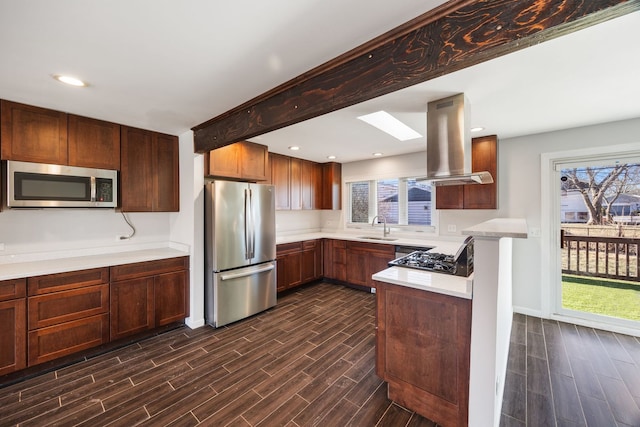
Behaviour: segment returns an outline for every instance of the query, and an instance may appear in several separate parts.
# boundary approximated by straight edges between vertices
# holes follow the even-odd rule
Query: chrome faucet
[[[375,215],[372,221],[372,227],[376,225],[375,224],[376,219],[381,218],[383,223],[383,237],[386,237],[390,232],[391,231],[387,228],[386,219],[383,215]]]

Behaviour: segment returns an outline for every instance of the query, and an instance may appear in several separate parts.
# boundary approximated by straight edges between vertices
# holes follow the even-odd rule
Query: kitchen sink
[[[399,239],[396,238],[382,237],[372,236],[361,236],[357,238],[371,240],[390,241],[394,241]]]

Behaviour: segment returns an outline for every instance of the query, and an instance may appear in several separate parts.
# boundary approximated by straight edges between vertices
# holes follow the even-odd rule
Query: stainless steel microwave
[[[117,178],[117,171],[109,170],[13,161],[6,161],[7,180],[6,178],[7,192],[6,206],[14,208],[35,207],[49,207],[112,208],[117,206],[117,194],[118,189]]]

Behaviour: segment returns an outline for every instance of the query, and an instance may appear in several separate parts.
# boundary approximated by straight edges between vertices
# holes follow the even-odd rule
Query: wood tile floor
[[[640,341],[633,337],[551,320],[546,320],[515,314],[513,323],[502,411],[501,426],[587,426],[591,427],[640,426]]]
[[[375,295],[331,284],[317,284],[280,298],[277,307],[259,315],[217,330],[207,327],[194,330],[184,327],[61,369],[0,389],[0,426],[135,426],[191,425],[234,426],[435,426],[431,422],[392,403],[386,397],[386,387],[374,373],[374,343]],[[503,426],[522,426],[582,425],[591,420],[604,423],[587,425],[614,426],[618,416],[626,425],[639,426],[640,344],[635,338],[515,315],[502,421]]]

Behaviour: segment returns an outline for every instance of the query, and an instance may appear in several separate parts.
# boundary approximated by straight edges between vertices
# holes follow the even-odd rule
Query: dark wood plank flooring
[[[106,426],[163,425],[186,426],[198,425],[233,426],[431,426],[435,424],[389,401],[386,396],[386,386],[375,374],[374,334],[375,295],[341,286],[322,283],[301,289],[279,299],[278,306],[259,315],[216,330],[206,327],[194,330],[184,327],[19,383],[0,389],[0,426]],[[528,317],[515,315],[502,419],[503,426],[546,426],[559,425],[640,426],[640,343],[636,338]]]
[[[640,341],[635,337],[549,320],[515,314],[513,323],[502,411],[501,426],[569,426],[611,427],[640,426]]]

